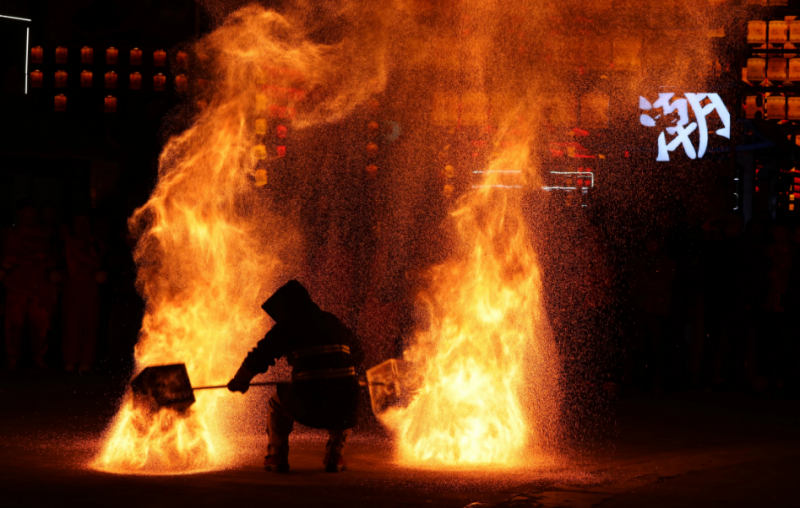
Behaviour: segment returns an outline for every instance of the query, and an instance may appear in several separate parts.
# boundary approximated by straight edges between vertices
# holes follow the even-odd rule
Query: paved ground
[[[68,378],[54,372],[44,378],[24,373],[0,375],[0,506],[224,506],[263,503],[268,506],[397,507],[603,507],[800,507],[800,488],[796,487],[800,465],[800,405],[797,401],[758,399],[742,394],[712,394],[693,392],[660,396],[627,396],[619,402],[616,417],[616,435],[605,453],[555,467],[509,473],[448,472],[408,470],[389,463],[390,449],[381,439],[358,435],[347,452],[351,470],[336,476],[322,472],[319,462],[320,439],[309,435],[294,442],[291,475],[274,475],[260,470],[261,439],[245,445],[252,449],[252,457],[238,469],[195,475],[159,477],[126,477],[95,472],[82,467],[98,447],[100,433],[113,413],[118,384],[102,378]]]

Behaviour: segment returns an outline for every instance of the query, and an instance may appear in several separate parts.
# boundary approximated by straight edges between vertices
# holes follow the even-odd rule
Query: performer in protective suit
[[[269,400],[268,430],[269,440],[268,453],[263,464],[266,470],[284,472],[289,470],[288,456],[289,448],[288,439],[295,421],[309,427],[328,430],[329,436],[323,463],[327,472],[340,472],[347,466],[342,453],[350,429],[355,425],[360,393],[357,374],[363,360],[363,352],[356,336],[334,315],[323,311],[314,303],[305,287],[295,280],[291,280],[275,292],[262,306],[276,324],[247,356],[235,376],[228,384],[229,391],[246,392],[253,377],[268,370],[280,357],[286,357],[293,369],[291,385],[279,385],[276,394]]]

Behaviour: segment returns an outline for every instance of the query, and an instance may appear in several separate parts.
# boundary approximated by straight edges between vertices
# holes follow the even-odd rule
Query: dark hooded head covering
[[[319,310],[318,306],[312,300],[307,289],[299,282],[295,280],[290,280],[285,285],[280,288],[262,305],[262,309],[277,323],[287,319],[301,318]]]

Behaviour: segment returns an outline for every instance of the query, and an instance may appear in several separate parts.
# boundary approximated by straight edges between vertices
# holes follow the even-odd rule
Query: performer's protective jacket
[[[298,281],[290,281],[271,296],[262,307],[276,323],[244,360],[243,367],[255,374],[266,372],[279,358],[286,357],[292,368],[292,384],[278,386],[278,396],[283,406],[297,422],[313,428],[334,429],[347,429],[355,426],[360,393],[357,377],[363,360],[363,351],[357,337],[333,314],[322,311],[311,299],[306,289]]]

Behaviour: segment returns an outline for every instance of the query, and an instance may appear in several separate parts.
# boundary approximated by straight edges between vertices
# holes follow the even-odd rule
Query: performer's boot
[[[338,472],[346,470],[347,464],[342,454],[347,437],[350,433],[350,429],[344,430],[329,430],[329,439],[326,445],[326,453],[323,462],[326,472]]]
[[[268,453],[264,461],[264,469],[268,471],[273,471],[281,473],[285,473],[289,471],[289,464],[288,460],[289,448],[289,436],[293,428],[294,421],[285,414],[277,396],[273,396],[270,400],[269,405],[268,423],[267,428],[269,440]]]

